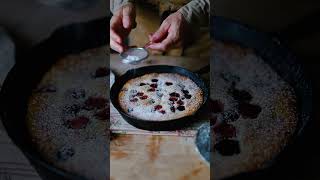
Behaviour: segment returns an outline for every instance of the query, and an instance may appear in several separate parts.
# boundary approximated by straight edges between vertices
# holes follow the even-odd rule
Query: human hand
[[[172,47],[180,47],[184,45],[186,41],[186,36],[190,30],[188,22],[185,19],[182,14],[178,11],[177,11],[166,18],[163,22],[158,30],[154,33],[150,35],[149,36],[149,40],[151,43],[146,47],[149,49],[157,51],[165,51]]]
[[[124,43],[124,39],[128,36],[132,29],[136,28],[136,23],[135,21],[136,17],[136,13],[134,5],[131,3],[129,3],[121,7],[115,12],[110,21],[110,47],[114,50],[120,53],[124,51],[126,47]]]

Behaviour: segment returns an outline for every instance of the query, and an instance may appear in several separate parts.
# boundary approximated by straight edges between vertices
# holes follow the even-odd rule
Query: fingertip
[[[122,24],[124,28],[127,28],[128,23],[127,22],[126,18],[124,16],[122,19]]]
[[[124,49],[121,44],[120,44],[116,42],[111,40],[110,43],[111,48],[118,52],[118,53],[122,53],[124,50]]]
[[[119,52],[122,53],[127,49],[127,46],[123,44],[121,44],[119,48]]]
[[[145,48],[154,50],[154,46],[153,45],[149,45]]]
[[[126,16],[123,17],[123,22],[122,22],[125,29],[128,29],[130,26],[130,21],[128,17]]]
[[[162,49],[160,44],[152,44],[148,46],[148,49],[160,51],[163,51],[163,49]]]
[[[165,39],[165,40],[159,43],[154,43],[149,46],[150,49],[161,51],[166,51],[171,47],[172,43],[173,42],[169,39]]]

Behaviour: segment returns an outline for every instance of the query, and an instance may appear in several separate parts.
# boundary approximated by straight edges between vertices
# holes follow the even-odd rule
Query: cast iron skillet
[[[131,79],[150,73],[176,73],[187,77],[194,81],[203,92],[203,106],[208,98],[208,89],[206,85],[199,75],[188,70],[184,68],[175,66],[159,65],[153,66],[147,66],[136,69],[129,70],[123,75],[117,78],[111,89],[110,93],[110,97],[111,101],[115,107],[126,121],[137,128],[154,131],[171,130],[175,130],[180,129],[189,125],[193,122],[193,116],[187,116],[182,118],[170,120],[162,121],[150,121],[138,119],[130,116],[125,112],[121,108],[118,101],[118,96],[120,91],[125,83]],[[199,112],[203,109],[201,107],[197,112]]]
[[[300,147],[304,139],[305,130],[309,125],[313,115],[312,85],[304,70],[303,66],[286,46],[282,44],[283,40],[279,37],[270,34],[259,32],[247,26],[231,20],[228,20],[222,17],[211,17],[211,36],[216,40],[232,43],[235,43],[243,47],[252,48],[256,54],[261,56],[265,62],[269,64],[280,76],[294,88],[297,97],[298,113],[299,123],[291,142],[280,154],[276,159],[272,161],[271,166],[267,168],[253,172],[245,172],[229,179],[267,179],[283,177],[287,178],[291,175],[296,178],[292,170],[301,165],[299,159],[301,159],[304,147]],[[214,64],[218,59],[214,59],[210,62]],[[211,155],[211,162],[214,162],[214,157]],[[295,159],[294,163],[291,162]]]
[[[39,154],[31,142],[29,136],[26,124],[26,113],[28,97],[31,95],[32,90],[38,83],[55,61],[62,57],[72,53],[78,53],[87,49],[100,47],[109,42],[106,29],[109,21],[107,18],[103,18],[89,22],[71,25],[61,28],[56,31],[47,39],[38,45],[34,47],[28,52],[24,54],[18,54],[16,59],[17,63],[9,73],[2,87],[0,96],[1,108],[1,114],[4,126],[13,142],[18,146],[29,160],[36,168],[42,178],[47,179],[86,179],[73,174],[69,173],[55,167],[45,161]]]

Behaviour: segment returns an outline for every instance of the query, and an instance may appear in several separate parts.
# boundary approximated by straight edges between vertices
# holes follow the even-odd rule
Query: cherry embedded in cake
[[[148,92],[154,92],[155,90],[155,88],[152,88],[148,89]]]
[[[200,107],[203,103],[203,92],[197,85],[197,84],[187,77],[176,73],[150,73],[130,80],[125,83],[119,94],[118,98],[120,106],[126,113],[133,117],[144,120],[157,121],[161,121],[177,119],[194,114]]]
[[[145,94],[143,92],[139,92],[135,95],[139,96],[143,96]]]
[[[82,116],[80,117],[78,117],[68,120],[68,124],[69,128],[76,129],[81,129],[85,128],[89,121],[90,120],[86,117]]]
[[[109,73],[109,71],[107,67],[100,67],[97,69],[96,70],[94,74],[94,77],[97,78],[106,77]]]

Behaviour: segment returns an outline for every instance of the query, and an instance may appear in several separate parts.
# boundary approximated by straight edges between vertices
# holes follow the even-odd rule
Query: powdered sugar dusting
[[[294,92],[292,88],[267,64],[250,49],[245,49],[238,46],[217,42],[216,41],[213,50],[211,78],[212,82],[211,87],[211,98],[219,100],[223,103],[225,111],[237,111],[238,102],[234,98],[231,93],[232,88],[248,92],[252,97],[249,103],[261,107],[261,111],[256,118],[251,119],[242,116],[238,119],[227,122],[236,128],[236,137],[229,138],[239,142],[240,153],[230,156],[224,156],[214,150],[213,155],[214,178],[219,179],[234,175],[241,172],[252,171],[258,168],[265,167],[288,143],[296,127],[297,122],[296,103]],[[214,135],[215,144],[219,141],[217,136]],[[215,114],[218,118],[218,123],[222,116],[219,114]]]
[[[109,112],[108,91],[109,82],[106,84],[106,77],[103,77],[106,64],[105,50],[106,46],[98,49],[89,50],[77,55],[71,55],[59,60],[45,75],[39,85],[39,87],[51,84],[55,86],[57,92],[39,92],[35,91],[29,101],[28,116],[28,123],[30,128],[30,132],[39,151],[50,163],[67,171],[92,179],[106,179],[106,165],[108,160],[107,125],[107,112]],[[99,71],[99,76],[95,76],[96,71]]]
[[[203,102],[203,92],[192,80],[182,75],[171,73],[152,73],[129,80],[122,89],[119,95],[119,99],[120,105],[125,112],[134,117],[145,120],[155,121],[175,119],[190,115],[194,113],[199,109]]]

